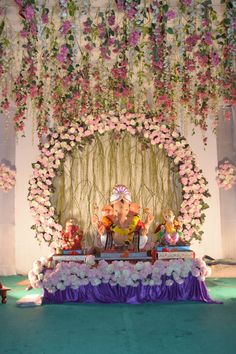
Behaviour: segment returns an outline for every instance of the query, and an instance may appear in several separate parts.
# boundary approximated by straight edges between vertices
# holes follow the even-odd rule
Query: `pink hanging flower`
[[[67,20],[68,21],[64,21],[61,28],[61,32],[64,34],[67,34],[70,30],[72,26],[71,22]]]
[[[112,26],[115,24],[115,17],[116,16],[112,15],[108,17],[108,23],[111,27]]]
[[[44,24],[48,24],[48,14],[42,14],[41,18],[43,23]]]
[[[93,50],[93,46],[89,43],[88,42],[85,46],[86,51],[90,52],[91,51]]]
[[[33,99],[37,94],[38,92],[37,86],[31,86],[29,90],[30,95]]]
[[[26,20],[31,21],[32,21],[32,20],[34,17],[35,13],[34,8],[30,5],[26,5],[26,6],[23,12],[22,13]]]
[[[29,32],[25,30],[22,30],[21,29],[20,34],[22,38],[27,38],[29,34]]]
[[[138,44],[140,37],[140,32],[135,30],[131,32],[128,39],[128,43],[132,46],[134,47]]]
[[[186,6],[190,6],[192,2],[192,0],[181,0],[182,4]]]
[[[58,54],[57,53],[56,57],[58,60],[58,61],[62,62],[62,63],[66,61],[67,57],[68,53],[69,55],[69,50],[67,46],[66,45],[62,45],[60,48],[60,50]]]
[[[209,32],[205,33],[204,38],[205,43],[209,45],[212,45],[213,44],[211,36],[211,34],[212,33]]]
[[[218,66],[220,62],[220,59],[218,54],[213,52],[211,54],[211,64],[214,66]]]
[[[175,11],[171,10],[169,10],[166,14],[168,20],[170,20],[174,19],[176,15]]]
[[[130,7],[132,8],[129,8],[127,12],[127,16],[130,20],[134,18],[137,12],[137,9],[134,7]]]

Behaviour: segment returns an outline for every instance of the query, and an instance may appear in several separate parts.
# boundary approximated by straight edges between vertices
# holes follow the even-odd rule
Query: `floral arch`
[[[207,188],[207,182],[196,163],[194,155],[189,145],[186,140],[178,131],[171,128],[164,124],[157,124],[155,117],[150,118],[147,120],[144,114],[123,113],[118,115],[112,112],[98,116],[85,115],[81,118],[79,123],[70,123],[66,126],[59,126],[52,130],[48,136],[48,142],[40,145],[40,156],[37,162],[33,164],[33,175],[29,182],[30,184],[28,198],[32,214],[35,220],[35,224],[31,227],[36,230],[36,237],[40,242],[44,241],[54,246],[60,245],[62,225],[58,221],[58,216],[52,203],[51,197],[54,191],[53,181],[60,169],[61,164],[64,160],[66,156],[76,149],[83,149],[85,145],[90,143],[96,134],[100,135],[110,131],[121,133],[125,131],[134,136],[139,136],[147,145],[157,145],[159,149],[164,149],[167,155],[173,162],[179,175],[179,180],[182,186],[182,201],[179,212],[178,219],[183,225],[183,230],[184,236],[187,241],[194,239],[201,240],[202,234],[200,227],[205,218],[204,210],[208,207],[204,199],[210,195]]]

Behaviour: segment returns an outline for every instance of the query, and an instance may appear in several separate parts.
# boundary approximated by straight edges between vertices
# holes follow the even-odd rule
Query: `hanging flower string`
[[[232,115],[232,111],[229,106],[236,106],[236,76],[235,65],[236,43],[236,5],[235,1],[225,1],[225,9],[223,17],[219,31],[219,41],[224,42],[223,49],[223,59],[222,63],[224,70],[224,74],[221,78],[221,82],[223,90],[223,97],[225,105],[228,109],[224,110],[225,117],[226,121],[230,119]]]
[[[199,228],[204,221],[205,217],[204,211],[208,206],[205,201],[209,194],[207,187],[207,182],[202,172],[196,164],[193,153],[185,138],[181,136],[179,132],[171,129],[166,125],[157,126],[155,117],[147,119],[145,115],[141,115],[129,113],[123,113],[118,116],[113,112],[108,112],[110,113],[97,116],[89,115],[82,115],[80,124],[72,123],[65,126],[58,126],[57,129],[51,131],[47,143],[40,145],[41,155],[37,162],[33,164],[33,175],[30,181],[30,185],[28,199],[30,203],[30,208],[36,224],[32,227],[36,230],[36,236],[39,241],[45,241],[53,246],[57,247],[61,241],[61,233],[62,227],[58,222],[58,218],[56,214],[50,198],[53,192],[53,180],[59,170],[60,164],[64,161],[66,154],[70,154],[77,149],[83,149],[84,145],[90,143],[95,134],[103,134],[109,131],[120,134],[127,131],[132,135],[136,135],[147,144],[157,145],[160,149],[164,149],[168,157],[172,159],[178,173],[182,187],[182,196],[183,198],[178,219],[183,225],[183,230],[184,238],[188,241],[195,239],[201,240],[202,232]]]
[[[16,77],[13,91],[17,108],[15,119],[16,130],[24,133],[24,126],[31,100],[35,109],[30,114],[36,121],[36,128],[40,138],[55,121],[62,124],[67,121],[80,121],[80,114],[89,113],[95,114],[115,110],[120,113],[124,108],[133,113],[148,113],[156,117],[156,121],[177,126],[182,116],[205,134],[209,114],[217,120],[217,113],[223,99],[227,107],[235,104],[236,92],[233,65],[235,53],[235,1],[223,1],[220,7],[223,18],[219,15],[218,8],[208,1],[179,0],[174,9],[168,0],[148,2],[128,1],[110,1],[108,7],[102,10],[90,11],[90,2],[85,3],[78,0],[59,1],[58,5],[48,6],[47,1],[43,2],[24,0],[17,0],[22,27],[19,41],[22,47],[22,57],[21,68]],[[11,82],[11,68],[6,60],[0,59],[0,72]],[[9,88],[3,92],[2,107],[8,106]],[[8,30],[8,22],[4,20],[0,25],[0,30],[4,26],[3,40]],[[1,42],[1,49],[6,53],[7,42]],[[229,107],[226,111],[228,117],[231,111]]]
[[[0,190],[4,191],[2,192],[7,192],[14,188],[16,181],[16,172],[15,170],[10,168],[4,164],[0,164]]]
[[[227,160],[225,162],[220,164],[217,169],[217,173],[216,180],[219,187],[219,188],[223,188],[224,190],[228,190],[232,188],[236,183],[236,166],[232,164]]]
[[[20,32],[21,37],[23,42],[23,53],[21,69],[19,74],[15,81],[13,90],[15,94],[15,100],[17,109],[14,118],[15,128],[17,132],[21,132],[22,136],[24,133],[25,119],[27,118],[28,102],[29,98],[30,99],[34,100],[37,94],[38,89],[37,86],[37,43],[37,29],[36,10],[34,6],[30,0],[15,0],[19,8],[19,15],[21,16],[23,28]]]
[[[9,80],[9,76],[12,77],[12,67],[14,67],[14,43],[12,36],[12,30],[8,21],[7,20],[6,9],[3,9],[0,5],[0,89],[0,113],[8,113],[10,105],[10,94],[12,90],[11,80]]]

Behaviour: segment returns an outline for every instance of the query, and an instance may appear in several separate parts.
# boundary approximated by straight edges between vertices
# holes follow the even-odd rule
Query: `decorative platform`
[[[208,273],[208,269],[204,261],[200,259],[180,259],[148,261],[128,260],[124,261],[120,260],[113,261],[98,260],[92,255],[86,257],[85,261],[59,261],[51,268],[45,268],[39,277],[42,281],[36,285],[42,287],[44,291],[43,302],[47,304],[54,303],[74,302],[85,303],[126,303],[135,304],[148,302],[198,301],[212,303],[217,303],[210,298],[204,281]],[[66,257],[80,257],[78,255]]]
[[[95,286],[88,284],[75,289],[68,287],[63,290],[58,290],[54,293],[50,293],[47,289],[44,289],[43,303],[48,304],[59,304],[67,302],[90,303],[118,303],[139,304],[149,302],[164,302],[187,301],[199,301],[207,303],[217,303],[211,299],[206,288],[205,282],[199,280],[191,275],[189,275],[182,284],[173,283],[172,287],[165,284],[167,277],[163,277],[163,283],[159,286],[144,285],[140,282],[136,287],[128,286],[123,287],[119,285],[102,284]]]
[[[119,260],[130,261],[145,261],[149,260],[150,262],[153,258],[153,254],[150,252],[143,251],[139,252],[102,252],[95,257],[96,261],[102,260],[111,261]],[[162,248],[161,251],[155,251],[155,259],[163,260],[180,259],[191,259],[195,258],[195,253],[188,249],[179,250],[174,248],[165,252],[165,248]],[[61,262],[82,262],[86,261],[87,256],[78,251],[63,251],[63,254],[55,254],[52,258],[56,263]]]

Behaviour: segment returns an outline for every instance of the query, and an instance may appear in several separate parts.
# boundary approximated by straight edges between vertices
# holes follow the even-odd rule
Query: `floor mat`
[[[8,304],[4,305],[0,304],[0,315],[2,326],[0,334],[0,343],[1,353],[8,354],[68,354],[72,353],[89,354],[163,354],[187,354],[191,353],[198,354],[206,353],[223,354],[235,354],[236,310],[236,278],[208,278],[207,283],[208,289],[212,297],[216,300],[224,300],[224,305],[213,305],[196,302],[152,303],[138,305],[116,304],[109,305],[105,304],[76,304],[46,305],[30,308],[20,308],[16,306],[16,301],[27,294],[41,294],[39,289],[26,292],[23,286],[18,285],[27,278],[13,276],[15,277],[2,277],[1,281],[12,289],[9,294]]]

